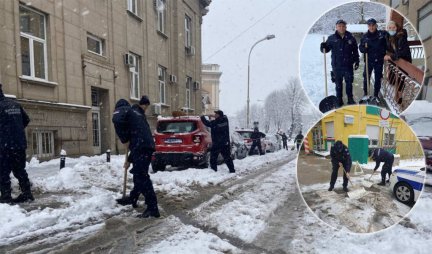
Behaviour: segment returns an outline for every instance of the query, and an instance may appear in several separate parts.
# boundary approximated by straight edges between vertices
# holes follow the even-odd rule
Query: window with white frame
[[[162,67],[163,66],[158,66],[158,75],[160,100],[160,103],[165,104],[166,104],[166,68]]]
[[[47,53],[46,30],[46,17],[44,14],[27,7],[20,5],[19,9],[20,25],[21,58],[22,72],[23,76],[47,80]]]
[[[129,11],[138,16],[138,5],[137,0],[127,0],[127,5],[128,11]]]
[[[185,47],[189,49],[192,45],[192,21],[190,17],[186,15],[185,16]]]
[[[131,60],[129,65],[130,79],[130,95],[131,99],[139,100],[140,98],[140,58],[139,56],[132,53],[129,53],[130,60]]]
[[[394,146],[395,144],[395,139],[396,129],[394,128],[386,128],[384,131],[384,142],[383,146]]]
[[[103,47],[104,41],[101,39],[97,37],[90,34],[87,34],[87,49],[88,51],[102,56],[103,54]]]
[[[157,26],[158,31],[165,33],[165,27],[166,9],[166,0],[155,0],[157,1],[157,5],[156,6],[158,23]]]
[[[54,132],[52,131],[35,131],[32,133],[33,147],[33,154],[37,155],[39,157],[47,157],[54,156]]]
[[[191,107],[191,94],[192,84],[193,86],[192,82],[192,78],[188,76],[186,78],[186,96],[185,105],[189,110]]]
[[[428,4],[421,8],[418,12],[418,29],[420,36],[423,40],[425,40],[431,37],[432,37],[432,30],[430,24],[432,24],[432,2],[429,2]]]
[[[366,128],[366,134],[368,135],[369,139],[369,147],[378,147],[379,134],[380,130],[379,126],[371,125],[367,125]]]

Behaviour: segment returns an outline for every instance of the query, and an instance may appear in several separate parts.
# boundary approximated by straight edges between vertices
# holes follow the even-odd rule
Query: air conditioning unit
[[[171,83],[177,83],[177,77],[174,75],[170,75],[169,78]]]
[[[136,65],[136,57],[133,55],[129,53],[126,53],[124,56],[125,65],[132,67],[135,67]]]
[[[193,83],[193,86],[194,90],[200,90],[201,86],[200,88],[200,83],[196,81]]]
[[[196,52],[196,50],[194,46],[191,46],[187,48],[187,52],[188,56],[194,56]]]
[[[152,114],[155,115],[161,115],[162,111],[162,107],[161,104],[153,104],[152,107]]]

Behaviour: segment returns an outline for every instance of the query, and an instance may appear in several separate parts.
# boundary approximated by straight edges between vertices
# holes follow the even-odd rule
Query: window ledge
[[[37,78],[35,78],[27,76],[19,76],[19,77],[21,81],[30,83],[35,84],[47,86],[51,87],[55,87],[59,85],[58,84],[57,82],[52,82],[50,81]]]
[[[161,31],[157,29],[157,33],[162,37],[165,39],[168,39],[168,36],[164,33]]]
[[[127,12],[130,16],[134,18],[140,22],[143,22],[143,19],[136,14],[132,12],[129,10],[127,10]]]

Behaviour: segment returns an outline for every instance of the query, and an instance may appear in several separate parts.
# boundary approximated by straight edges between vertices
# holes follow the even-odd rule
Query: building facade
[[[307,135],[309,145],[313,150],[320,151],[329,151],[334,142],[338,140],[342,141],[346,145],[348,145],[348,138],[352,135],[367,135],[369,143],[368,146],[371,149],[382,147],[389,150],[394,153],[400,154],[402,158],[413,157],[422,158],[423,152],[420,143],[415,134],[405,122],[391,113],[386,121],[388,125],[384,127],[380,123],[381,119],[381,109],[374,106],[352,106],[350,107],[345,107],[327,115],[314,126]],[[383,116],[389,111],[384,110]]]
[[[203,110],[206,114],[211,113],[215,111],[220,109],[219,103],[220,89],[220,80],[222,73],[218,64],[202,64],[202,86]]]
[[[0,25],[3,29],[0,39],[0,80],[6,94],[17,99],[30,115],[31,122],[26,130],[28,139],[28,155],[46,159],[56,157],[63,148],[69,155],[100,154],[108,149],[120,151],[122,147],[116,137],[111,121],[111,114],[118,99],[125,98],[132,103],[137,103],[142,95],[149,95],[152,104],[147,116],[151,126],[155,126],[157,115],[171,115],[172,111],[184,110],[191,114],[201,114],[201,26],[203,17],[207,12],[211,0],[94,0],[90,1],[84,0],[10,0],[0,2]]]
[[[431,30],[432,22],[432,0],[377,0],[377,2],[383,3],[391,7],[407,18],[415,27],[420,36],[425,50],[426,62],[426,69],[423,89],[418,99],[426,99],[432,102],[432,74],[431,70],[432,66],[432,28]]]

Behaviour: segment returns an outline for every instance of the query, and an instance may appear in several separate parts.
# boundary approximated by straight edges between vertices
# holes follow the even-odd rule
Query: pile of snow
[[[243,186],[253,185],[251,189],[241,194],[235,199],[217,208],[213,211],[211,206],[225,197],[218,195],[208,202],[193,210],[193,212],[201,223],[217,228],[219,232],[231,235],[249,243],[253,241],[259,233],[266,229],[268,219],[279,206],[286,202],[287,198],[296,188],[295,179],[295,162],[290,162],[265,178],[260,180],[253,179],[254,183],[244,183]],[[227,190],[228,193],[236,191],[234,190]]]
[[[207,253],[211,254],[228,253],[240,253],[240,250],[225,240],[223,240],[213,234],[204,232],[198,228],[188,225],[182,224],[180,220],[172,216],[167,218],[167,223],[172,224],[176,224],[176,228],[172,235],[151,247],[143,250],[143,253],[147,254],[156,253]]]

